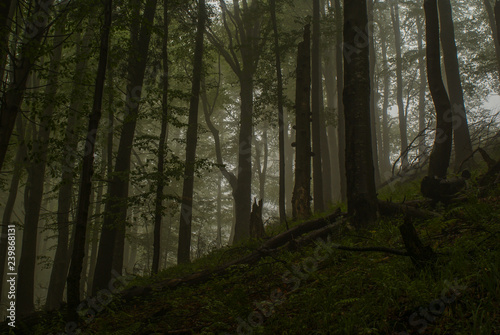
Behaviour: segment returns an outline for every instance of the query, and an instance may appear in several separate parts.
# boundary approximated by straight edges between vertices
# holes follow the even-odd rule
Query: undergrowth
[[[478,198],[475,189],[466,190],[467,199],[451,205],[439,205],[433,209],[444,214],[438,219],[413,221],[421,239],[439,254],[436,266],[418,272],[408,257],[374,252],[347,252],[328,247],[335,243],[348,246],[381,246],[404,250],[398,227],[403,221],[402,217],[383,217],[376,224],[361,231],[350,230],[342,236],[331,236],[329,241],[300,248],[296,251],[286,250],[262,259],[257,264],[233,266],[225,274],[200,285],[185,285],[174,289],[160,290],[128,303],[116,299],[82,330],[86,334],[167,334],[172,331],[183,330],[197,334],[462,334],[500,334],[500,203],[500,190],[496,189],[485,198]],[[261,241],[248,241],[235,246],[223,248],[189,264],[170,268],[152,277],[136,278],[131,285],[146,285],[217,266],[250,253],[260,245]],[[394,199],[420,199],[417,181],[383,190],[384,196]],[[61,318],[40,325],[32,334],[56,333],[65,329]],[[267,232],[274,235],[285,230],[284,226],[275,226]]]

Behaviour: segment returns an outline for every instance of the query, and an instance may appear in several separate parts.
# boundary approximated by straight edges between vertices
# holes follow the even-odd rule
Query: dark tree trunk
[[[27,19],[26,31],[27,39],[23,44],[21,48],[19,61],[15,62],[13,73],[13,79],[10,83],[7,89],[1,98],[0,109],[0,171],[1,171],[17,115],[20,110],[26,88],[26,84],[28,77],[40,54],[40,48],[42,40],[46,33],[46,24],[50,21],[48,18],[42,22],[37,22],[35,30],[28,28],[34,26],[31,22],[36,19],[33,16]],[[43,3],[41,2],[36,2],[33,13],[37,14],[44,8],[51,8],[54,0],[49,0]]]
[[[313,0],[312,40],[312,52],[311,79],[312,83],[311,96],[312,126],[313,163],[313,192],[314,212],[323,212],[325,209],[323,194],[322,165],[322,157],[320,128],[325,126],[320,124],[320,102],[321,94],[320,90],[321,84],[321,75],[320,40],[320,7],[319,0]]]
[[[68,119],[65,134],[65,144],[64,153],[62,160],[63,173],[62,174],[58,197],[57,219],[58,235],[56,251],[54,257],[54,262],[49,283],[46,302],[45,306],[47,310],[53,310],[59,308],[63,299],[63,295],[69,266],[68,251],[70,216],[71,203],[73,198],[73,186],[74,170],[78,141],[75,135],[76,128],[85,98],[85,86],[83,82],[87,66],[90,40],[92,31],[88,29],[78,46],[76,51],[78,62],[75,68],[71,98],[68,114]]]
[[[348,212],[352,219],[355,226],[360,227],[375,221],[377,217],[377,204],[371,141],[369,52],[367,5],[366,0],[352,0],[345,3],[344,12],[344,65],[345,81],[343,95],[346,131],[346,164]]]
[[[262,214],[263,204],[262,199],[257,203],[256,199],[254,199],[254,204],[253,202],[252,208],[250,224],[250,237],[253,238],[260,239],[258,238],[263,238],[265,236],[265,232],[262,218]]]
[[[51,121],[53,113],[55,109],[55,100],[58,87],[58,74],[62,52],[62,44],[64,32],[64,23],[58,23],[54,32],[55,36],[53,40],[54,50],[50,64],[50,74],[47,80],[45,92],[45,103],[40,122],[39,130],[36,138],[36,142],[33,146],[33,152],[37,157],[28,165],[28,179],[26,184],[25,193],[26,198],[25,207],[25,216],[21,255],[19,260],[17,302],[18,309],[20,315],[27,315],[34,311],[34,286],[36,259],[36,250],[39,220],[44,188],[45,172],[47,161],[47,155],[50,133],[52,128]]]
[[[469,131],[464,101],[457,55],[457,48],[455,42],[454,26],[453,22],[451,5],[449,0],[438,0],[439,12],[439,18],[441,29],[440,37],[443,50],[443,55],[448,91],[451,105],[452,106],[453,129],[455,156],[454,170],[458,170],[461,165],[466,167],[473,161],[469,160],[463,165],[462,164],[472,153],[472,146]]]
[[[375,182],[376,186],[380,185],[381,179],[377,143],[377,129],[379,124],[377,102],[377,84],[375,75],[376,61],[376,56],[374,34],[374,5],[373,0],[368,0],[367,6],[369,23],[369,46],[370,60],[369,64],[370,76],[370,85],[371,89],[370,100],[371,128],[371,134],[373,162],[374,168]]]
[[[186,138],[186,154],[183,189],[180,217],[178,252],[177,258],[178,264],[190,262],[191,236],[192,213],[194,186],[194,178],[198,129],[198,117],[200,89],[203,61],[203,44],[206,16],[205,0],[200,0],[198,4],[198,17],[194,56],[194,61],[191,94],[189,110],[189,116],[187,133]]]
[[[17,7],[17,0],[2,0],[0,3],[0,83],[3,82],[6,64],[7,62],[7,56],[9,53],[9,37],[13,19],[15,11]]]
[[[164,72],[162,77],[163,81],[162,112],[161,130],[160,134],[158,152],[158,162],[157,166],[158,176],[158,182],[156,191],[155,210],[154,233],[153,250],[152,273],[154,274],[158,273],[160,261],[161,239],[161,226],[163,214],[163,202],[165,181],[164,176],[165,142],[167,138],[168,128],[168,87],[169,83],[168,79],[168,27],[169,23],[168,8],[168,0],[164,0],[164,10],[163,14],[164,30],[164,34],[162,40],[162,54],[163,68]]]
[[[278,201],[280,222],[286,221],[285,180],[286,171],[285,168],[285,129],[284,122],[283,99],[283,80],[282,76],[279,40],[276,15],[276,0],[270,0],[270,8],[274,37],[274,42],[275,64],[277,80],[277,94],[279,138],[279,197]]]
[[[434,143],[429,162],[428,176],[431,177],[445,178],[448,170],[451,152],[452,140],[452,124],[451,105],[441,75],[440,51],[439,32],[439,21],[437,4],[437,0],[424,0],[424,6],[426,21],[426,42],[427,72],[429,88],[432,96],[436,111],[436,131]]]
[[[397,92],[397,99],[399,123],[401,164],[403,171],[408,165],[408,156],[407,150],[408,146],[407,131],[407,117],[404,106],[403,99],[403,81],[402,74],[403,70],[402,65],[401,42],[400,20],[399,13],[399,9],[397,1],[394,1],[394,3],[391,7],[391,14],[395,39],[396,61]]]
[[[310,87],[311,83],[310,68],[310,25],[305,25],[303,41],[299,43],[298,48],[296,76],[296,98],[295,102],[296,114],[296,140],[295,145],[296,149],[295,176],[295,183],[292,200],[292,214],[295,219],[305,219],[311,216],[310,202],[311,198],[310,194],[311,164],[311,129]]]
[[[487,12],[489,24],[492,33],[493,41],[495,48],[495,53],[497,61],[497,67],[500,80],[500,39],[499,41],[500,35],[500,0],[496,0],[494,10],[491,4],[491,0],[483,0]]]
[[[134,30],[138,29],[138,23],[133,23],[131,34],[132,43],[129,57],[127,95],[124,122],[115,163],[113,180],[108,191],[109,197],[106,203],[106,213],[103,224],[99,246],[98,256],[92,290],[93,296],[101,289],[107,287],[111,274],[116,245],[122,245],[121,250],[116,250],[116,260],[114,270],[121,274],[123,262],[123,243],[119,242],[117,236],[120,230],[124,232],[127,209],[131,152],[134,137],[143,85],[152,27],[156,10],[157,0],[148,0],[145,5],[140,32],[135,35]]]
[[[344,87],[343,51],[343,20],[342,9],[340,4],[340,0],[335,0],[335,12],[336,17],[335,21],[336,27],[336,60],[337,80],[338,102],[338,109],[337,113],[338,117],[338,148],[340,177],[341,185],[340,183],[341,199],[344,203],[347,199],[347,190],[346,167],[346,153],[345,130],[345,119],[343,95]]]
[[[381,169],[386,177],[391,175],[390,151],[389,122],[388,109],[389,105],[390,89],[390,74],[387,57],[387,47],[385,35],[383,32],[381,35],[381,40],[382,58],[384,78],[383,79],[383,86],[384,94],[382,106],[382,146],[383,150],[380,159]]]
[[[419,162],[424,162],[426,159],[426,150],[425,146],[426,136],[425,132],[426,124],[426,111],[425,107],[426,89],[427,85],[425,69],[425,55],[423,45],[423,40],[424,36],[423,29],[423,23],[421,19],[417,17],[417,32],[418,36],[417,38],[419,57],[418,61],[419,77],[420,81],[419,86],[418,108],[419,132],[421,136],[419,140],[418,147]]]
[[[85,144],[85,150],[82,162],[82,168],[78,199],[74,239],[71,257],[71,263],[67,280],[67,296],[68,302],[67,309],[68,315],[68,320],[73,321],[78,320],[77,307],[80,301],[80,279],[82,275],[83,262],[85,255],[85,246],[91,193],[94,158],[97,132],[101,117],[102,101],[104,88],[109,47],[109,39],[112,21],[112,17],[113,9],[112,0],[107,0],[104,4],[104,21],[101,34],[101,39],[99,59],[96,78],[92,111],[89,116],[88,129]]]
[[[2,220],[2,225],[0,239],[0,300],[2,300],[4,277],[6,265],[8,245],[8,227],[11,223],[11,218],[18,193],[18,189],[22,171],[23,171],[23,163],[27,155],[26,145],[24,142],[24,127],[22,123],[22,119],[18,116],[17,123],[17,128],[18,148],[14,162],[14,173],[13,173],[9,190],[9,194],[5,205]]]

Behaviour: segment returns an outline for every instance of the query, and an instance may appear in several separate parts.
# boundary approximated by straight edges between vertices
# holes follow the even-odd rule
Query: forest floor
[[[190,264],[169,268],[152,277],[135,278],[128,286],[153,287],[151,291],[139,290],[135,297],[116,297],[106,301],[105,308],[94,317],[92,313],[83,317],[87,321],[79,326],[84,334],[322,334],[500,334],[500,187],[493,188],[486,194],[479,196],[473,177],[459,202],[426,208],[441,214],[433,219],[411,219],[423,243],[430,246],[438,255],[435,266],[418,271],[409,257],[379,252],[354,252],[335,249],[339,245],[353,247],[383,247],[405,250],[398,227],[403,223],[403,215],[382,216],[377,223],[359,231],[346,228],[341,235],[330,235],[326,242],[285,247],[276,252],[265,255],[253,264],[236,264],[206,281],[161,288],[163,283],[172,283],[172,278],[181,278],[198,271],[210,269],[255,252],[264,241],[255,240],[217,250]],[[418,180],[388,187],[379,192],[379,199],[397,202],[421,199]],[[70,334],[75,327],[65,323],[62,311],[43,318],[36,327],[30,327],[28,334]],[[276,224],[267,228],[267,235],[274,236],[285,231],[285,227]],[[20,334],[27,330],[20,319],[16,333]]]

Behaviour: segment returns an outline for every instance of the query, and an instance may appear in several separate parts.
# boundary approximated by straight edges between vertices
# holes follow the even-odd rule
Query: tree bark
[[[397,91],[397,99],[399,123],[400,139],[400,147],[402,170],[406,169],[408,166],[408,161],[407,150],[408,146],[407,131],[407,117],[404,106],[403,99],[402,57],[401,52],[401,39],[400,22],[398,2],[394,1],[391,7],[391,16],[393,24],[393,28],[395,37],[396,63]]]
[[[167,138],[168,128],[168,91],[169,83],[168,72],[169,68],[168,61],[168,28],[169,24],[168,7],[168,0],[164,0],[164,13],[163,11],[164,34],[162,40],[162,57],[164,73],[162,77],[163,81],[162,112],[161,130],[160,134],[158,152],[158,162],[157,166],[158,176],[155,205],[154,237],[153,246],[152,274],[158,273],[160,261],[161,239],[161,228],[163,213],[163,202],[165,181],[164,176],[165,142]]]
[[[390,129],[389,125],[388,106],[389,108],[390,86],[390,74],[387,57],[387,47],[385,35],[383,32],[381,35],[381,40],[382,58],[384,78],[383,79],[383,86],[384,94],[382,106],[382,144],[383,150],[380,158],[381,170],[382,170],[386,180],[390,177],[391,165],[390,158],[390,140],[389,133]]]
[[[68,321],[78,321],[77,307],[80,301],[80,279],[82,274],[83,260],[85,256],[85,240],[87,233],[87,226],[89,211],[92,181],[95,147],[98,128],[101,117],[102,102],[109,48],[109,40],[112,21],[113,7],[112,0],[107,0],[104,4],[104,20],[101,35],[100,51],[96,78],[92,111],[89,116],[88,129],[85,144],[85,150],[82,162],[82,168],[78,199],[75,229],[73,246],[71,256],[71,263],[67,280],[67,300],[68,298],[67,313]]]
[[[198,4],[198,17],[194,56],[191,95],[190,101],[188,126],[186,138],[186,153],[184,177],[179,233],[178,253],[177,258],[178,264],[186,263],[190,262],[191,235],[192,213],[193,207],[194,178],[198,130],[198,111],[203,60],[203,44],[206,16],[205,0],[200,0]]]
[[[40,55],[40,49],[43,37],[45,36],[47,28],[46,24],[50,21],[48,17],[43,23],[37,23],[37,28],[33,23],[35,17],[31,17],[27,20],[26,29],[26,39],[21,48],[20,55],[20,59],[14,63],[13,78],[4,94],[2,95],[0,107],[0,172],[2,168],[17,115],[19,113],[26,89],[26,84],[29,74]],[[55,0],[49,0],[44,3],[36,2],[33,12],[35,16],[42,11],[42,8],[51,8]]]
[[[425,69],[425,54],[423,46],[423,40],[424,36],[423,29],[423,23],[421,19],[417,17],[417,40],[419,56],[418,63],[419,77],[420,81],[419,86],[418,111],[419,132],[421,136],[418,143],[418,148],[419,162],[423,162],[427,160],[426,153],[426,144],[425,146],[426,138],[425,130],[426,126],[426,110],[425,106],[426,90],[427,85]]]
[[[286,207],[285,184],[286,186],[285,178],[286,174],[285,163],[285,129],[284,122],[283,99],[283,80],[282,76],[279,40],[276,15],[276,0],[270,0],[270,8],[274,37],[274,43],[275,63],[277,82],[277,94],[278,116],[279,146],[279,197],[278,201],[280,222],[286,221]]]
[[[45,173],[47,162],[48,144],[52,127],[50,123],[55,107],[55,100],[58,87],[58,73],[60,65],[62,53],[62,44],[64,32],[64,23],[59,22],[54,32],[55,36],[53,39],[54,50],[50,64],[50,73],[47,80],[45,92],[45,102],[40,120],[40,125],[36,138],[36,142],[33,147],[33,152],[36,156],[30,163],[27,169],[28,174],[25,191],[26,200],[25,205],[25,215],[21,254],[19,262],[18,277],[17,307],[20,315],[27,315],[34,311],[34,286],[36,259],[36,250],[39,220],[44,188]]]
[[[17,122],[18,149],[14,161],[14,173],[13,173],[9,190],[9,194],[4,209],[2,219],[2,225],[0,239],[0,301],[2,300],[5,269],[6,269],[7,252],[8,248],[8,227],[11,223],[11,219],[17,197],[19,184],[21,178],[21,174],[23,170],[23,163],[26,158],[27,153],[26,146],[24,142],[24,127],[22,123],[22,119],[18,116]]]
[[[376,66],[376,57],[374,33],[374,0],[368,0],[367,6],[369,23],[368,27],[369,31],[369,47],[370,59],[369,63],[370,71],[370,85],[371,89],[370,100],[371,130],[371,135],[373,162],[376,188],[381,184],[381,180],[379,160],[377,144],[377,130],[379,122],[377,103],[377,83],[375,74]]]
[[[321,84],[321,72],[320,41],[320,0],[313,0],[312,36],[311,84],[312,82],[311,95],[312,129],[313,161],[313,194],[314,212],[324,212],[325,206],[323,196],[322,160],[321,139],[320,128],[325,126],[320,124],[320,102],[321,94],[320,90]]]
[[[340,4],[340,0],[335,0],[335,9],[336,17],[335,21],[336,29],[336,61],[337,79],[338,109],[337,113],[338,117],[338,147],[340,178],[341,183],[340,185],[341,201],[344,202],[347,200],[347,189],[346,166],[345,118],[343,95],[344,87],[343,51],[343,21],[342,8]]]
[[[500,0],[496,0],[494,10],[491,4],[491,0],[483,0],[484,5],[488,16],[488,20],[490,28],[492,33],[493,41],[495,49],[499,79],[500,79],[500,39],[499,41],[500,34],[500,30],[499,26],[500,20]]]
[[[439,20],[438,15],[437,0],[424,0],[424,8],[426,20],[426,42],[427,72],[429,88],[432,96],[436,111],[436,133],[433,147],[429,161],[428,176],[432,178],[436,177],[445,179],[449,165],[451,152],[452,140],[452,125],[451,104],[449,99],[441,76],[440,53],[439,30]]]
[[[359,227],[374,222],[377,217],[377,205],[371,139],[370,98],[369,48],[367,8],[366,0],[352,0],[345,3],[344,12],[344,68],[345,78],[343,95],[346,132],[346,165],[348,212],[352,219],[354,226]]]
[[[152,27],[156,11],[157,0],[147,0],[141,21],[140,30],[137,22],[132,24],[131,33],[132,44],[129,57],[127,95],[124,122],[115,163],[113,180],[108,191],[109,197],[106,203],[106,213],[103,224],[100,241],[92,294],[94,295],[101,289],[107,287],[108,283],[111,278],[111,271],[113,267],[113,259],[115,252],[116,244],[122,246],[122,250],[116,250],[116,260],[114,270],[121,274],[123,264],[123,243],[117,243],[118,230],[124,231],[128,206],[127,204],[131,155],[144,79]],[[139,32],[137,34],[133,33],[136,28]]]
[[[17,0],[2,0],[0,3],[0,82],[3,82],[6,64],[7,62],[7,56],[9,53],[9,40],[10,32],[14,15],[17,7]]]
[[[57,222],[58,234],[57,245],[47,293],[47,298],[45,306],[47,310],[53,310],[59,308],[63,299],[63,295],[69,266],[68,251],[70,216],[71,204],[73,197],[73,187],[74,169],[78,142],[75,132],[79,117],[78,115],[82,112],[82,107],[86,97],[84,81],[85,72],[88,63],[90,47],[90,40],[92,32],[90,26],[76,48],[78,62],[75,68],[75,75],[73,79],[73,86],[71,96],[71,100],[68,112],[68,119],[65,132],[65,141],[64,154],[62,158],[62,167],[63,171],[58,196]]]
[[[310,88],[311,82],[310,71],[310,26],[306,25],[304,29],[303,41],[299,43],[298,48],[296,76],[296,97],[295,101],[296,115],[296,140],[295,144],[296,150],[295,175],[295,183],[292,200],[292,214],[294,219],[306,219],[311,216],[310,200],[311,158],[311,125]]]
[[[457,172],[463,161],[467,159],[472,153],[472,146],[468,126],[462,87],[456,47],[451,5],[449,0],[438,0],[439,14],[439,19],[441,28],[440,37],[442,45],[445,70],[449,97],[452,108],[453,136],[455,155],[455,161],[454,168]],[[472,160],[470,160],[464,166],[468,167]]]

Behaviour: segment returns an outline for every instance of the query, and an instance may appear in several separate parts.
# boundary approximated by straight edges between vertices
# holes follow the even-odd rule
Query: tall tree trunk
[[[418,114],[419,132],[421,136],[418,143],[418,153],[420,162],[424,162],[426,159],[426,144],[425,146],[426,138],[425,130],[426,126],[426,111],[425,106],[426,90],[427,84],[425,70],[425,55],[423,45],[423,40],[424,36],[423,29],[423,23],[421,19],[417,18],[417,35],[418,50],[419,56],[418,61],[419,77],[420,81],[419,86],[418,109],[419,113]]]
[[[68,119],[65,132],[65,141],[64,154],[62,158],[62,167],[63,171],[58,196],[57,222],[58,232],[57,246],[47,294],[47,298],[45,306],[47,310],[53,310],[59,308],[63,299],[63,295],[69,266],[68,259],[68,250],[71,202],[73,198],[73,186],[74,170],[78,141],[75,135],[76,127],[78,123],[79,115],[82,111],[82,107],[86,97],[85,90],[84,79],[89,57],[90,45],[90,40],[92,31],[90,25],[82,39],[78,44],[76,53],[78,62],[75,68],[75,75],[73,79],[73,85],[70,105],[68,111]]]
[[[38,156],[28,165],[28,179],[26,185],[25,193],[27,198],[25,205],[25,216],[21,255],[19,260],[17,302],[18,309],[20,315],[26,315],[34,311],[34,284],[36,260],[36,248],[38,232],[38,228],[41,206],[43,196],[45,172],[47,160],[48,143],[52,126],[50,125],[55,106],[55,100],[58,87],[58,74],[62,52],[62,44],[64,33],[64,23],[59,22],[56,27],[53,40],[54,50],[50,64],[50,70],[45,91],[45,102],[40,122],[39,130],[33,148],[33,153]]]
[[[369,46],[370,60],[369,64],[370,70],[370,85],[371,89],[370,100],[371,127],[373,164],[374,166],[375,182],[376,186],[381,183],[381,179],[377,146],[377,125],[379,124],[377,102],[377,85],[375,75],[376,61],[376,57],[374,35],[374,4],[373,0],[368,0],[367,5],[368,15],[368,19],[371,24],[369,24]]]
[[[494,10],[491,4],[491,0],[483,0],[484,5],[488,16],[488,20],[492,35],[495,49],[495,53],[497,61],[497,66],[499,78],[500,80],[500,28],[498,23],[500,22],[500,0],[496,0]]]
[[[92,181],[95,147],[98,128],[101,116],[102,102],[109,48],[109,40],[112,21],[113,7],[112,0],[107,0],[104,4],[104,21],[101,33],[100,51],[94,93],[92,112],[89,116],[88,129],[85,144],[85,151],[83,156],[81,177],[77,204],[76,225],[75,223],[73,246],[71,254],[71,263],[67,280],[67,298],[68,300],[67,311],[68,320],[74,321],[78,321],[77,307],[80,301],[80,281],[84,256],[85,242],[89,210]]]
[[[424,0],[424,8],[426,20],[426,42],[427,72],[429,88],[432,96],[436,111],[436,131],[434,143],[429,162],[428,176],[431,177],[445,178],[449,164],[451,152],[452,140],[452,127],[451,104],[446,91],[441,75],[440,53],[439,30],[439,21],[437,4],[437,0]]]
[[[198,18],[194,52],[191,94],[189,109],[188,127],[186,137],[186,153],[183,188],[182,202],[180,215],[178,253],[177,258],[178,264],[187,263],[190,261],[192,214],[193,208],[194,178],[198,131],[198,116],[200,89],[203,61],[203,44],[206,16],[205,0],[200,0],[198,4]]]
[[[390,176],[391,167],[390,158],[390,146],[389,129],[390,131],[389,123],[388,106],[389,108],[390,86],[390,74],[387,57],[387,47],[385,33],[381,33],[381,40],[382,58],[384,78],[383,79],[383,86],[384,94],[382,108],[382,153],[380,159],[381,170],[382,170],[384,176]]]
[[[6,265],[8,244],[8,230],[11,223],[11,218],[17,197],[19,184],[21,176],[23,170],[22,166],[27,154],[26,145],[24,142],[24,127],[22,123],[22,119],[18,116],[17,123],[18,148],[14,162],[14,169],[9,190],[9,194],[5,205],[2,220],[2,225],[0,239],[0,301],[2,300],[4,277]]]
[[[5,69],[7,62],[7,56],[9,53],[9,37],[13,19],[17,6],[17,0],[2,0],[0,3],[0,83],[2,83],[4,78]]]
[[[335,9],[336,17],[335,21],[336,27],[336,68],[337,72],[338,112],[337,111],[338,119],[338,133],[339,161],[341,199],[344,203],[347,199],[347,190],[346,167],[346,150],[345,119],[343,95],[344,87],[343,51],[343,20],[342,9],[340,4],[340,0],[335,0]]]
[[[113,180],[108,191],[109,197],[106,203],[106,213],[103,224],[99,246],[98,258],[96,264],[96,271],[93,282],[93,296],[101,289],[106,287],[111,278],[111,273],[113,266],[113,259],[115,252],[115,244],[122,246],[122,250],[116,250],[117,258],[114,270],[121,274],[123,262],[123,243],[118,242],[117,235],[124,231],[128,206],[127,204],[131,154],[142,91],[152,27],[156,10],[157,0],[148,0],[145,5],[144,13],[142,17],[142,23],[139,34],[133,33],[139,23],[134,23],[131,32],[132,43],[128,63],[128,78],[125,116],[116,159],[115,163]]]
[[[314,212],[324,212],[325,208],[323,196],[322,160],[321,139],[320,128],[325,126],[320,124],[320,100],[321,74],[320,39],[320,7],[319,0],[313,0],[312,40],[312,50],[311,79],[312,83],[311,96],[312,128],[313,162],[313,190]]]
[[[296,114],[296,140],[295,144],[296,150],[295,175],[295,183],[292,201],[292,212],[294,219],[305,219],[311,216],[310,200],[311,158],[311,152],[310,97],[311,73],[310,66],[310,26],[306,25],[304,29],[304,34],[303,41],[298,44],[296,79],[296,98],[295,102]]]
[[[449,0],[439,0],[438,2],[441,31],[440,37],[443,50],[443,56],[449,96],[452,107],[454,145],[455,149],[455,163],[454,169],[457,171],[465,160],[472,154],[472,146],[469,131],[464,101],[457,55],[457,50],[455,42],[454,26],[453,22],[451,5]]]
[[[217,224],[217,247],[220,248],[222,247],[222,238],[221,234],[222,226],[222,178],[221,174],[218,175],[217,190],[217,199],[216,208],[217,214],[216,212]]]
[[[407,117],[404,106],[403,99],[402,57],[401,52],[401,38],[400,23],[398,2],[394,1],[391,7],[391,15],[395,39],[396,61],[397,99],[399,124],[401,165],[403,170],[408,167],[408,155],[407,151],[408,147],[407,130]]]
[[[163,14],[164,30],[164,34],[162,40],[162,54],[163,68],[164,72],[162,78],[163,82],[162,109],[162,120],[158,151],[158,162],[157,166],[158,174],[158,182],[156,191],[155,208],[154,234],[153,249],[152,274],[158,273],[160,260],[161,240],[161,226],[163,214],[163,202],[165,181],[164,176],[165,142],[167,138],[168,128],[168,88],[169,84],[168,71],[168,27],[169,23],[168,8],[168,0],[164,0],[164,10]]]
[[[369,44],[368,31],[367,4],[365,0],[353,0],[345,2],[344,13],[344,59],[345,79],[343,95],[346,131],[346,162],[347,184],[348,214],[352,217],[353,223],[356,227],[360,227],[376,220],[377,216],[377,202],[375,186],[373,161],[371,141],[370,104]]]
[[[1,99],[0,108],[0,172],[2,168],[17,115],[19,113],[26,89],[26,84],[28,77],[40,54],[40,49],[43,37],[45,36],[47,28],[47,24],[50,20],[48,18],[42,22],[37,22],[36,26],[32,23],[37,15],[45,8],[51,8],[55,0],[49,0],[43,3],[37,1],[34,7],[34,15],[28,18],[26,26],[26,38],[21,48],[19,61],[14,62],[13,77]]]
[[[276,15],[276,0],[270,0],[270,8],[274,37],[274,43],[275,63],[277,82],[277,93],[278,115],[279,146],[279,197],[278,201],[280,222],[286,221],[286,199],[285,178],[286,174],[285,163],[285,127],[284,122],[283,99],[283,80],[282,76],[279,40]]]

